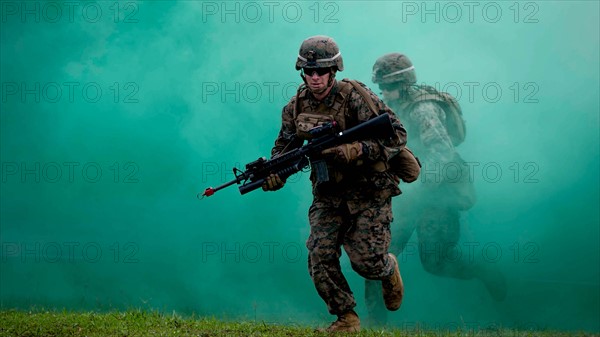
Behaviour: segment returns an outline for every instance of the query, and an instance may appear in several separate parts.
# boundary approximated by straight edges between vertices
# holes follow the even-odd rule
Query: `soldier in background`
[[[493,298],[499,302],[505,297],[506,289],[503,275],[490,266],[461,259],[453,259],[455,251],[460,235],[460,212],[470,209],[475,202],[475,193],[468,168],[455,148],[464,140],[466,131],[461,109],[457,101],[449,94],[440,92],[429,86],[417,85],[415,69],[408,57],[399,53],[391,53],[380,57],[374,64],[372,81],[377,84],[382,91],[384,102],[390,106],[403,122],[410,137],[408,145],[419,158],[423,166],[420,180],[407,188],[401,202],[402,215],[398,220],[398,229],[394,231],[391,250],[397,254],[402,253],[415,229],[418,236],[419,255],[423,267],[426,271],[435,275],[466,280],[476,278],[482,281]],[[385,323],[387,313],[381,309],[380,301],[375,295],[379,290],[379,284],[366,279],[365,295],[371,321],[376,324]]]
[[[396,136],[389,140],[367,139],[324,150],[319,162],[313,158],[311,174],[313,201],[309,209],[310,235],[307,241],[309,272],[318,293],[325,302],[330,313],[339,317],[326,331],[356,332],[360,330],[360,320],[354,309],[356,303],[352,292],[340,266],[341,246],[346,251],[353,269],[360,275],[377,283],[381,298],[388,310],[399,310],[403,294],[403,285],[396,256],[388,253],[390,242],[390,224],[392,220],[391,197],[401,194],[397,184],[398,178],[389,172],[387,164],[391,152],[398,153],[403,149],[406,141],[406,131],[391,109],[363,84],[352,80],[336,80],[336,73],[344,69],[341,53],[334,40],[326,36],[314,36],[302,41],[295,67],[301,74],[304,84],[300,86],[297,93],[283,109],[281,128],[272,151],[273,158],[299,146],[311,137],[310,130],[320,125],[335,121],[342,131],[385,113],[389,114],[396,131]],[[265,191],[278,190],[285,182],[273,173],[262,186]]]

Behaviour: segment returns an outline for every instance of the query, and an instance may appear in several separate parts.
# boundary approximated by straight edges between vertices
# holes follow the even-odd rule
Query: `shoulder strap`
[[[295,121],[297,117],[301,110],[300,103],[305,95],[306,93],[306,86],[305,84],[301,84],[298,88],[295,100],[296,99],[294,106],[293,113],[293,118]]]
[[[338,82],[340,86],[340,93],[345,99],[346,97],[346,96],[350,94],[352,87],[353,86],[347,84],[351,83],[351,81],[347,79],[344,79]]]
[[[431,100],[435,101],[444,102],[445,100],[441,92],[438,91],[434,88],[430,86],[426,85],[416,85],[417,92],[412,95],[411,103],[415,103],[417,102]]]
[[[369,107],[375,115],[376,116],[380,115],[379,114],[379,110],[376,106],[371,96],[364,87],[360,85],[357,81],[349,79],[343,79],[342,81],[348,82],[352,84],[352,88],[353,86],[363,98]]]
[[[346,101],[351,91],[353,85],[349,85],[347,81],[343,80],[338,82],[338,89],[339,91],[334,104],[333,109],[336,115],[337,114],[341,111],[341,110],[343,106],[345,106]]]

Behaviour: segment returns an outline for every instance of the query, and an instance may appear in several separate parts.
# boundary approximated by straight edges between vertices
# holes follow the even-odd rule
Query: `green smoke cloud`
[[[200,202],[194,196],[204,188],[233,180],[232,169],[268,154],[279,129],[280,112],[301,81],[293,67],[301,40],[320,33],[334,37],[342,50],[346,70],[337,76],[357,79],[376,89],[370,81],[372,64],[387,52],[405,52],[414,62],[419,81],[446,90],[458,98],[468,124],[467,141],[458,148],[473,170],[479,202],[463,216],[462,254],[502,268],[508,282],[508,297],[503,303],[492,302],[481,283],[439,278],[425,272],[413,249],[400,256],[407,295],[402,310],[389,316],[394,324],[408,326],[419,322],[436,327],[497,324],[522,327],[599,330],[599,145],[598,141],[599,71],[598,2],[461,3],[427,2],[291,2],[25,2],[2,2],[0,65],[2,88],[0,127],[2,173],[0,213],[1,254],[0,297],[2,308],[40,306],[80,309],[103,309],[136,307],[281,322],[322,322],[330,319],[308,276],[304,243],[308,235],[307,211],[311,198],[307,173],[293,177],[284,189],[275,193],[254,192],[241,197],[234,186]],[[359,314],[365,313],[362,279],[352,272],[345,256],[342,263],[359,303]],[[401,196],[396,199],[395,217],[402,217]],[[444,173],[431,171],[427,177]]]

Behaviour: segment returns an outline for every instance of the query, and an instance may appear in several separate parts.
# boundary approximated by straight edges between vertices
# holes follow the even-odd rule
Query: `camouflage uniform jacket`
[[[415,153],[419,158],[423,165],[425,170],[441,170],[449,163],[453,162],[458,155],[445,126],[446,112],[434,101],[423,101],[412,104],[397,100],[389,103],[392,108],[395,110],[405,123],[407,130],[412,136],[408,145]]]
[[[419,158],[423,167],[421,171],[421,181],[425,183],[424,187],[438,189],[438,184],[451,180],[458,174],[464,179],[468,179],[468,173],[465,169],[463,161],[453,144],[448,130],[446,126],[446,112],[436,101],[428,100],[415,102],[413,97],[417,92],[409,91],[398,99],[388,103],[405,123],[406,129],[413,137],[408,145]],[[450,181],[454,187],[458,186],[456,180]],[[457,168],[462,171],[455,174]]]
[[[409,141],[408,145],[419,158],[422,164],[420,179],[424,188],[419,193],[420,197],[439,204],[445,204],[461,210],[466,210],[472,207],[476,201],[476,195],[472,179],[465,163],[454,146],[446,125],[446,113],[440,104],[432,100],[428,100],[415,102],[412,98],[414,93],[409,91],[406,99],[389,102],[390,106],[402,119],[406,124],[407,131],[414,136]]]
[[[342,178],[332,179],[336,182],[324,189],[318,189],[311,173],[311,179],[313,183],[313,194],[322,196],[331,195],[343,196],[348,199],[358,199],[371,197],[383,199],[400,194],[397,178],[387,171],[377,172],[373,167],[374,163],[380,161],[387,163],[389,149],[400,151],[406,143],[406,131],[393,111],[387,106],[373,93],[367,87],[367,90],[381,113],[388,113],[396,127],[396,137],[391,140],[382,141],[369,139],[362,141],[363,145],[364,157],[356,163],[346,165],[335,162],[331,159],[326,158],[327,163],[331,176],[336,174]],[[282,125],[271,154],[275,156],[282,152],[301,146],[304,140],[298,138],[294,116],[301,112],[295,112],[297,99],[305,99],[314,111],[323,103],[326,107],[325,113],[332,111],[337,96],[341,94],[341,83],[336,81],[328,96],[321,101],[317,100],[308,89],[300,90],[282,110]],[[355,126],[376,116],[355,88],[352,88],[348,96],[345,100],[343,116],[345,120],[339,125],[345,125],[346,129]],[[344,85],[351,85],[344,81]],[[366,88],[364,84],[359,84]]]

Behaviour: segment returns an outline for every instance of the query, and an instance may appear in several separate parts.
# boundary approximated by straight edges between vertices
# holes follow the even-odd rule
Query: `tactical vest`
[[[348,104],[347,100],[353,88],[355,88],[373,113],[377,116],[381,113],[373,101],[369,93],[358,82],[348,79],[344,79],[338,82],[338,91],[335,96],[333,105],[329,107],[325,103],[321,102],[316,108],[311,105],[306,97],[308,90],[305,85],[301,85],[298,90],[296,102],[294,109],[294,121],[296,128],[296,136],[304,140],[308,140],[312,137],[308,132],[310,129],[335,120],[338,124],[341,130],[347,129],[347,121],[355,118],[348,113]],[[378,161],[370,165],[373,171],[378,172],[384,172],[388,170],[404,182],[412,182],[416,180],[420,172],[420,164],[418,160],[407,147],[398,154],[391,158],[389,162]]]
[[[307,97],[308,89],[304,83],[298,88],[295,105],[293,111],[293,118],[296,128],[296,137],[302,140],[308,140],[313,139],[310,130],[327,123],[335,121],[341,131],[346,129],[347,102],[352,86],[348,83],[344,81],[337,81],[337,92],[334,97],[334,101],[331,107],[327,105],[323,102],[319,102],[318,106],[313,107]],[[342,181],[344,176],[340,168],[333,164],[322,159],[311,160],[311,180],[319,189],[327,189],[331,187],[331,182],[338,183]]]
[[[299,87],[296,98],[296,103],[294,109],[294,121],[296,128],[296,136],[304,140],[310,140],[311,136],[308,131],[313,128],[329,122],[336,121],[341,131],[346,129],[347,101],[353,86],[346,79],[337,82],[338,90],[334,98],[334,102],[331,107],[327,106],[324,102],[320,102],[316,108],[312,106],[307,98],[308,90],[304,84]]]

